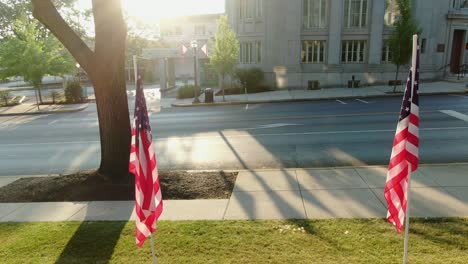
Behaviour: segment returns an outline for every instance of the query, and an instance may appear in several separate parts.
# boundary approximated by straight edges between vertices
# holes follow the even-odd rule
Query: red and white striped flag
[[[130,154],[129,171],[135,175],[135,201],[136,223],[136,244],[141,247],[149,236],[156,231],[156,222],[162,213],[163,207],[163,203],[155,154],[152,142],[152,138],[151,131],[141,78],[137,78],[136,97],[134,117],[132,132],[131,149]]]
[[[419,48],[417,46],[415,67],[410,71],[401,108],[401,112],[395,135],[387,176],[384,192],[384,196],[388,205],[387,220],[395,225],[399,234],[402,231],[407,210],[408,192],[408,186],[410,174],[418,168],[419,156],[419,99],[418,95],[419,79]],[[415,68],[414,81],[412,81],[414,69]]]

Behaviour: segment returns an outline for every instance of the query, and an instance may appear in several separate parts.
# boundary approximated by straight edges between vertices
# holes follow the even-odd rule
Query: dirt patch
[[[76,174],[61,176],[22,178],[6,186],[0,188],[0,202],[47,202],[70,201],[120,201],[133,200],[135,191],[134,178],[130,177],[118,183],[110,182],[100,177],[94,172],[83,172]],[[224,199],[229,198],[234,186],[237,174],[220,171],[212,172],[165,171],[160,171],[160,177],[163,199],[170,200],[195,199]]]

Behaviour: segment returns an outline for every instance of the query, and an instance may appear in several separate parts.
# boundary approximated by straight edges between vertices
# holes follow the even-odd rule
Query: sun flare
[[[199,14],[216,13],[224,12],[224,0],[148,0],[122,0],[122,7],[129,16],[136,18],[146,23],[157,23],[162,18],[174,17]]]

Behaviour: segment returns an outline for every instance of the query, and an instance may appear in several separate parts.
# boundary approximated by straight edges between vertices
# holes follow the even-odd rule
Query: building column
[[[328,22],[329,24],[329,29],[328,48],[327,53],[328,51],[328,64],[340,64],[341,43],[341,39],[343,19],[343,0],[330,0],[330,17]]]
[[[166,65],[166,60],[165,58],[161,58],[160,60],[159,58],[159,69],[160,75],[159,73],[160,83],[160,90],[163,91],[167,89],[167,82]]]
[[[369,23],[370,27],[369,50],[369,55],[368,64],[380,64],[382,55],[383,37],[384,19],[385,11],[385,0],[373,0],[372,3],[372,7],[371,20]]]

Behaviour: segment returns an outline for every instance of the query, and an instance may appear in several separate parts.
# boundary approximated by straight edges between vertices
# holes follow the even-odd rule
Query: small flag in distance
[[[208,56],[207,46],[208,45],[204,44],[201,49],[203,53],[207,56]]]
[[[184,45],[182,43],[181,48],[181,55],[184,56],[188,50],[188,48]]]

